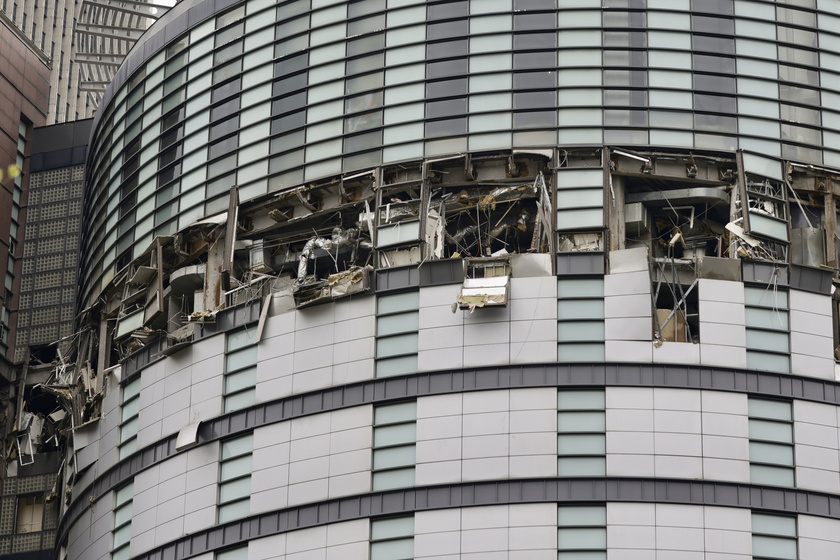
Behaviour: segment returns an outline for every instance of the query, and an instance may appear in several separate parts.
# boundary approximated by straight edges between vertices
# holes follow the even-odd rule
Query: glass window
[[[513,74],[513,88],[517,90],[527,89],[550,88],[556,87],[556,71],[543,71],[541,72],[517,72]]]
[[[446,3],[429,5],[427,11],[427,17],[429,21],[462,17],[469,16],[469,2],[466,0],[458,0]]]
[[[780,105],[780,115],[782,119],[804,124],[808,124],[818,126],[821,124],[820,111],[816,109],[791,105],[784,103]]]
[[[752,551],[753,557],[792,560],[798,559],[797,550],[797,526],[795,517],[786,517],[752,512]]]
[[[736,117],[725,117],[718,115],[712,115],[697,113],[695,115],[695,126],[698,130],[719,132],[726,133],[737,133],[737,121]]]
[[[382,111],[374,111],[374,112],[348,117],[344,119],[344,131],[346,135],[353,132],[358,132],[382,126]]]
[[[426,102],[426,114],[427,118],[433,118],[453,116],[465,114],[467,111],[467,101],[464,97],[459,99],[449,99],[442,101]]]
[[[819,86],[819,71],[785,64],[779,64],[779,78],[785,81],[794,82],[801,85]]]
[[[414,558],[414,517],[399,517],[371,521],[370,554],[370,560],[401,560]]]
[[[607,47],[645,48],[647,45],[647,37],[645,32],[641,31],[603,31],[603,45]]]
[[[777,28],[777,35],[780,42],[790,43],[801,46],[814,48],[818,47],[817,32],[811,29],[808,30],[795,28],[779,25]]]
[[[223,47],[214,53],[213,60],[213,65],[219,65],[241,55],[243,52],[244,42],[240,40]]]
[[[373,89],[378,89],[384,87],[384,76],[382,71],[380,71],[353,78],[346,79],[345,86],[346,94],[351,95]]]
[[[308,64],[308,53],[302,53],[298,55],[286,58],[275,63],[274,68],[274,75],[277,77],[296,72],[306,69]]]
[[[534,13],[515,13],[513,19],[515,31],[524,31],[539,30],[554,29],[555,25],[554,18],[550,17],[546,17],[546,14]]]
[[[557,47],[557,33],[528,33],[526,34],[515,34],[514,39],[513,46],[515,50],[528,50],[551,49]]]
[[[218,84],[235,77],[242,72],[242,59],[240,58],[233,61],[215,68],[213,72],[213,83]]]
[[[694,32],[709,33],[728,35],[734,34],[735,30],[735,23],[733,18],[726,18],[704,15],[695,14],[691,16],[691,27]]]
[[[426,74],[428,79],[441,78],[451,76],[467,74],[469,71],[469,59],[463,58],[459,59],[438,62],[430,62],[426,64]]]
[[[602,12],[603,18],[603,27],[620,27],[643,28],[646,26],[645,17],[645,12],[637,11],[627,11],[611,10]]]
[[[695,111],[705,111],[727,113],[737,113],[737,103],[735,97],[730,97],[702,94],[694,94]]]
[[[704,72],[727,73],[735,73],[735,59],[732,58],[708,55],[694,54],[692,57],[692,66],[695,71]]]
[[[604,85],[609,86],[647,87],[647,72],[642,70],[604,70]]]
[[[459,78],[461,79],[433,81],[426,84],[426,98],[432,99],[462,95],[466,95],[468,87],[468,78]]]
[[[513,116],[513,128],[552,128],[556,126],[556,121],[557,111],[532,111],[530,112],[516,112]]]
[[[513,96],[513,109],[526,109],[552,107],[556,106],[556,91],[540,91],[538,92],[529,92],[515,93]]]
[[[607,126],[647,126],[647,111],[641,110],[604,110],[604,124]]]
[[[605,462],[605,409],[603,391],[562,391],[558,391],[558,476],[602,476],[606,475]],[[561,354],[566,348],[560,345]],[[560,323],[560,325],[572,325],[572,323]]]
[[[374,412],[373,487],[374,491],[414,485],[416,428],[416,401],[396,404],[376,406]],[[398,326],[394,332],[411,329],[411,325],[407,325],[401,330]],[[379,333],[381,318],[377,322],[377,331]],[[396,315],[389,318],[391,321],[402,316]]]
[[[784,84],[779,84],[779,96],[782,101],[787,101],[807,105],[820,106],[820,95],[819,90]]]
[[[608,49],[603,52],[603,62],[604,66],[618,66],[641,67],[647,66],[647,52],[642,50],[620,50]]]
[[[430,23],[426,25],[427,33],[427,39],[431,40],[450,39],[456,37],[465,37],[469,35],[469,21],[466,19],[436,23]]]
[[[693,47],[695,51],[703,51],[721,54],[735,54],[735,40],[732,38],[705,36],[706,35],[693,35]]]
[[[456,56],[466,56],[469,52],[469,40],[465,39],[429,43],[426,48],[426,59],[430,61],[435,59],[448,58]]]
[[[781,129],[782,139],[799,143],[811,144],[816,145],[821,145],[821,132],[817,129],[810,128],[802,126],[798,126],[787,123],[781,123]]]
[[[791,62],[794,64],[802,64],[808,66],[820,66],[820,53],[813,51],[794,47],[790,47],[783,45],[779,45],[779,60],[785,62]],[[823,61],[824,65],[828,66],[827,61]],[[822,54],[822,56],[827,57],[831,55]]]
[[[643,106],[647,105],[647,92],[643,90],[605,89],[604,92],[604,104],[608,106]]]

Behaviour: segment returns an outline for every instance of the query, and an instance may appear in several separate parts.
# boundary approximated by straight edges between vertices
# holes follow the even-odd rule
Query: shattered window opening
[[[19,496],[17,500],[17,510],[15,528],[15,534],[21,534],[39,532],[43,530],[44,506],[44,495],[30,495],[28,496]]]
[[[506,307],[508,299],[511,269],[508,257],[485,257],[481,258],[467,259],[465,263],[466,270],[462,289],[457,298],[457,303],[460,309],[472,311],[480,307]]]

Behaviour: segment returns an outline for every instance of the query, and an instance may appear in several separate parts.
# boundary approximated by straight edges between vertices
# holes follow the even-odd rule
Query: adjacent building
[[[117,70],[92,123],[87,152],[75,328],[44,373],[26,411],[34,420],[18,437],[47,441],[60,469],[46,501],[59,506],[55,556],[62,559],[240,559],[585,558],[826,559],[840,554],[840,384],[835,361],[839,335],[835,285],[840,157],[840,5],[830,1],[519,0],[183,1],[142,35]],[[21,465],[39,454],[16,454]]]

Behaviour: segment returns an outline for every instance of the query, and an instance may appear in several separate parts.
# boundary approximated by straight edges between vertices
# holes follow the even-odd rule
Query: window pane
[[[228,355],[226,357],[226,363],[228,371],[234,370],[256,364],[257,360],[257,346],[252,346]]]
[[[373,465],[374,470],[390,469],[395,467],[408,466],[413,466],[416,462],[416,449],[415,445],[407,445],[398,447],[374,450]]]
[[[230,394],[246,388],[254,386],[256,383],[256,379],[257,371],[255,367],[253,367],[231,374],[225,375],[225,393]]]
[[[562,279],[558,281],[558,298],[564,298],[587,297],[602,297],[604,293],[603,290],[603,279]]]
[[[227,334],[226,349],[229,352],[257,342],[255,338],[255,329],[253,326],[252,328],[244,329],[231,333]]]
[[[606,525],[606,508],[602,506],[562,506],[558,508],[558,526],[585,526]]]
[[[131,525],[129,524],[118,529],[113,532],[113,546],[116,548],[130,541],[131,534]]]
[[[790,487],[794,486],[794,470],[790,468],[768,466],[751,464],[750,467],[750,481],[755,484],[762,484],[778,486],[786,486]]]
[[[748,399],[748,412],[749,416],[759,418],[764,418],[788,421],[792,420],[791,411],[791,403],[783,401],[778,401],[762,399]]]
[[[377,311],[379,315],[383,314],[416,309],[419,307],[419,291],[413,291],[405,293],[384,296],[380,296],[377,301]]]
[[[592,435],[558,435],[558,455],[595,455],[599,454],[603,455],[605,452],[605,437],[602,433]]]
[[[247,516],[250,512],[250,504],[249,500],[243,500],[224,505],[218,507],[218,517],[219,523],[222,523]]]
[[[793,447],[789,445],[785,445],[757,442],[750,442],[750,460],[754,462],[767,463],[772,463],[785,466],[793,466]]]
[[[557,316],[558,320],[569,319],[581,319],[604,318],[604,301],[600,299],[598,300],[562,300],[558,301],[558,309]]]
[[[560,412],[558,415],[558,431],[563,432],[603,432],[605,429],[605,412]]]
[[[140,382],[139,378],[124,386],[123,393],[123,402],[127,401],[140,393]]]
[[[379,447],[400,444],[414,443],[416,440],[416,426],[413,422],[411,423],[374,428],[374,446]]]
[[[129,503],[115,510],[115,519],[114,524],[116,528],[132,520],[132,503]]]
[[[792,443],[792,428],[791,424],[782,422],[776,422],[754,419],[749,419],[749,438],[753,439],[786,443]]]
[[[745,309],[745,319],[747,327],[759,327],[763,328],[787,331],[789,329],[788,324],[788,315],[786,310],[778,311],[779,310],[748,308]]]
[[[245,391],[228,396],[224,399],[224,411],[228,412],[248,407],[256,402],[255,397],[255,389],[250,389]]]
[[[605,409],[605,391],[560,391],[558,394],[558,408],[562,410]]]
[[[244,478],[220,484],[219,487],[219,502],[224,503],[250,496],[251,482],[250,477]]]
[[[604,331],[604,321],[574,321],[572,322],[566,322],[558,323],[558,341],[603,341],[605,336]]]
[[[748,348],[758,350],[763,350],[781,352],[789,352],[789,333],[783,332],[759,331],[748,329],[746,331],[746,344]]]
[[[247,454],[235,459],[223,462],[221,466],[221,471],[220,480],[225,481],[247,475],[251,472],[252,466],[252,454]]]
[[[789,356],[781,354],[772,354],[759,351],[753,352],[749,350],[747,352],[747,367],[751,369],[788,373],[790,369]]]
[[[134,398],[123,405],[122,410],[122,421],[124,422],[129,419],[139,414],[140,398]]]
[[[605,458],[601,457],[560,457],[558,460],[558,476],[605,476]]]
[[[409,468],[401,469],[373,473],[373,490],[377,491],[395,488],[415,486],[415,469],[413,466]]]
[[[417,331],[419,326],[419,311],[413,311],[415,312],[403,313],[377,318],[377,336],[384,336],[402,332]]]
[[[797,558],[797,544],[795,539],[778,538],[766,536],[753,536],[752,544],[753,554],[754,557],[763,557],[793,560]]]
[[[375,407],[374,414],[374,423],[378,425],[399,422],[412,421],[416,419],[416,401]]]
[[[221,447],[222,447],[221,458],[223,461],[245,453],[249,453],[253,450],[252,436],[250,436],[222,442]]]
[[[413,536],[414,532],[414,517],[400,517],[389,519],[371,521],[371,540],[377,540],[390,539],[398,537],[409,536]]]
[[[606,548],[606,528],[560,528],[558,531],[558,549],[602,549]]]
[[[796,524],[796,519],[792,517],[787,517],[775,515],[769,515],[758,513],[752,513],[752,531],[756,533],[773,534],[782,536],[797,537]]]
[[[133,417],[130,421],[126,422],[121,426],[120,431],[120,441],[124,442],[127,440],[136,436],[138,428],[138,421],[137,417]]]
[[[117,506],[121,505],[132,499],[134,491],[133,483],[131,483],[116,491],[116,495],[115,502]]]
[[[405,559],[409,560],[413,558],[414,550],[413,538],[404,539],[382,542],[376,542],[371,544],[370,551],[370,560],[401,560]]]
[[[417,371],[417,355],[411,355],[381,360],[377,360],[376,365],[376,377],[384,377],[414,373]]]
[[[387,357],[401,354],[416,353],[418,349],[418,334],[405,334],[381,339],[376,341],[376,347],[377,357]]]

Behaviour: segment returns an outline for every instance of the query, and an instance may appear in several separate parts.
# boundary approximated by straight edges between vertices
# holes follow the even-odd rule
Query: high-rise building
[[[4,437],[0,457],[4,470],[0,476],[0,557],[33,560],[53,548],[58,509],[54,510],[52,517],[35,527],[33,516],[27,516],[26,512],[43,508],[43,501],[33,497],[49,489],[46,484],[55,480],[55,476],[44,476],[27,465],[17,465],[17,433],[19,426],[19,406],[24,396],[19,382],[20,370],[14,365],[22,292],[22,262],[30,182],[30,156],[33,150],[33,127],[43,125],[47,116],[49,92],[49,68],[37,49],[13,26],[0,17],[0,270],[5,282],[0,297],[0,433]],[[20,474],[21,479],[9,479],[10,475]],[[45,456],[40,458],[42,466],[47,464]],[[53,461],[53,473],[59,462]],[[43,531],[51,525],[52,531]]]
[[[46,124],[60,123],[89,118],[94,114],[105,88],[113,77],[115,71],[139,36],[174,4],[174,0],[115,2],[90,0],[0,0],[0,21],[9,27],[14,27],[29,47],[49,66],[49,103]]]
[[[117,71],[93,122],[86,163],[76,327],[71,342],[24,404],[31,421],[16,437],[32,443],[14,456],[23,465],[45,440],[62,468],[46,501],[60,504],[55,553],[61,559],[199,560],[477,558],[622,560],[648,558],[823,560],[840,556],[840,380],[836,367],[840,315],[835,297],[840,151],[840,2],[825,0],[498,0],[224,1],[182,0],[142,36]]]

